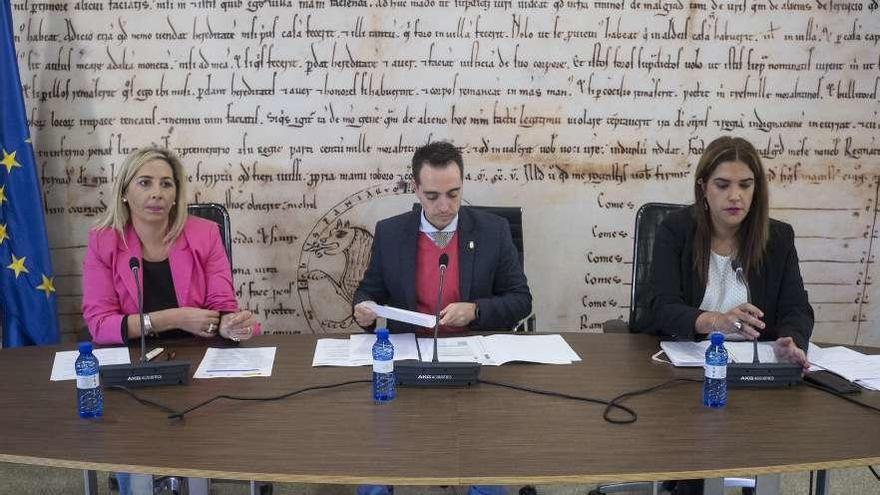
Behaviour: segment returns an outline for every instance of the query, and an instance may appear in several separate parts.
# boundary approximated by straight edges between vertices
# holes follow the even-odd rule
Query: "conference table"
[[[623,402],[639,414],[634,424],[612,424],[603,420],[604,406],[482,384],[460,389],[399,388],[397,398],[389,404],[375,405],[367,382],[307,392],[277,401],[216,401],[177,420],[116,390],[105,391],[104,417],[85,421],[76,415],[74,381],[49,381],[54,353],[74,345],[0,350],[0,389],[5,417],[0,422],[0,461],[80,469],[230,479],[309,483],[427,485],[507,484],[554,484],[749,476],[880,464],[879,414],[806,386],[782,389],[731,389],[727,407],[715,410],[702,407],[700,383],[682,382]],[[677,368],[650,360],[658,348],[657,338],[644,335],[562,333],[583,360],[569,365],[509,364],[481,369],[483,379],[569,394],[605,399],[677,378],[701,378],[701,368]],[[311,386],[371,379],[370,367],[311,367],[317,337],[312,335],[268,335],[241,344],[247,347],[277,346],[272,377],[192,380],[189,385],[138,389],[139,395],[181,410],[218,395],[274,396]],[[206,349],[202,344],[183,341],[164,344],[196,369]],[[880,393],[865,391],[858,399],[880,407]]]

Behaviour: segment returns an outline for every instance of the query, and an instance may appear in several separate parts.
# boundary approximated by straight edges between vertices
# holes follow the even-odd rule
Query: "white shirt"
[[[724,313],[741,304],[748,302],[748,289],[744,283],[737,279],[736,274],[732,267],[732,259],[728,256],[722,256],[710,251],[710,259],[706,289],[700,306],[700,310]],[[744,336],[739,333],[725,334],[725,340],[745,340]]]
[[[427,219],[425,215],[424,209],[422,209],[421,216],[420,228],[420,232],[428,233],[428,234],[439,231],[446,232],[455,232],[457,229],[458,213],[449,224],[441,230],[432,225]]]

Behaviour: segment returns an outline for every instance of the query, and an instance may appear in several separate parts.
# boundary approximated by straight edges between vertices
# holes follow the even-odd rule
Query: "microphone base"
[[[401,386],[424,387],[464,387],[474,385],[479,381],[481,363],[463,362],[424,362],[417,360],[402,360],[394,363],[395,376],[397,384]]]
[[[794,386],[802,383],[802,366],[791,363],[729,363],[727,369],[727,386],[733,388],[773,388]]]
[[[101,366],[99,368],[101,383],[105,386],[122,386],[130,388],[136,388],[152,386],[177,385],[188,384],[190,363],[185,361],[165,361],[156,363],[146,362]]]

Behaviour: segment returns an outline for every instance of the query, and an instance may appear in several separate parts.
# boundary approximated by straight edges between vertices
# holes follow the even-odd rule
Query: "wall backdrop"
[[[877,0],[709,0],[705,1],[471,0],[27,1],[12,1],[22,82],[43,189],[63,327],[70,333],[81,325],[81,265],[88,227],[105,210],[116,171],[129,150],[156,142],[174,149],[185,161],[192,201],[223,203],[233,217],[235,286],[241,301],[276,333],[355,331],[348,304],[368,258],[376,220],[407,209],[414,203],[407,163],[414,149],[430,140],[448,139],[464,149],[466,172],[464,198],[471,204],[520,205],[524,208],[526,266],[541,331],[597,331],[604,320],[628,315],[633,220],[643,201],[691,202],[693,171],[704,146],[721,133],[747,137],[760,149],[770,176],[772,216],[794,224],[803,275],[816,313],[815,341],[880,345],[880,295],[875,284],[880,153],[880,17]]]

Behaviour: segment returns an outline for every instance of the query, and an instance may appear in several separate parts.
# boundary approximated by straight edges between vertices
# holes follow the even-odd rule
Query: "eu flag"
[[[29,135],[13,37],[11,1],[3,0],[3,6],[0,10],[0,315],[3,335],[2,342],[3,347],[56,343],[59,337],[54,282],[50,259],[38,177]]]

